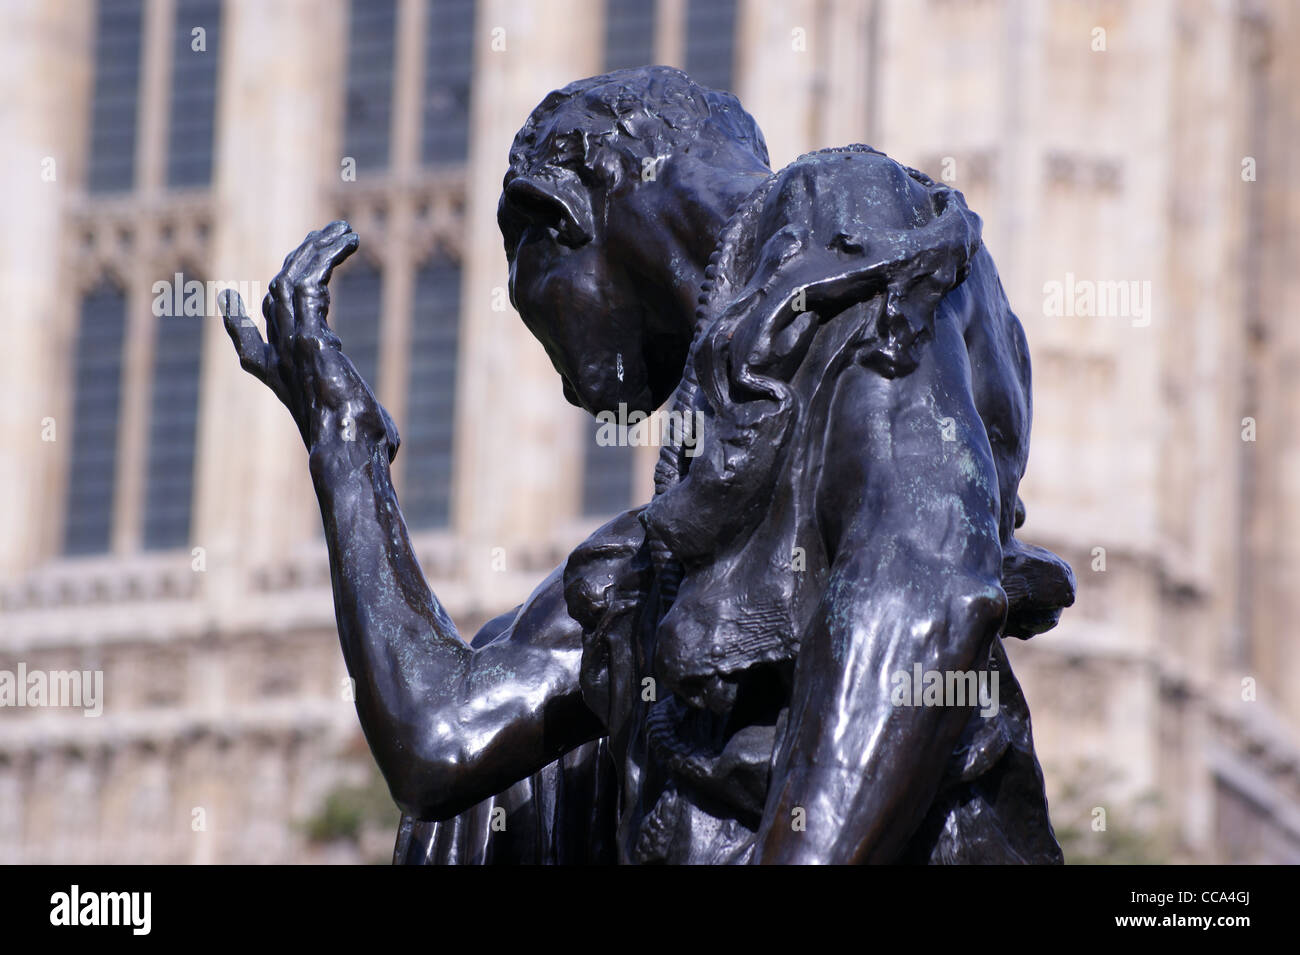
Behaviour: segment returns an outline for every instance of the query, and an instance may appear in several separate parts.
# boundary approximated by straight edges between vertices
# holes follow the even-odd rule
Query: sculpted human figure
[[[761,131],[732,95],[702,88],[678,70],[653,66],[585,79],[547,96],[514,139],[499,209],[514,305],[559,372],[566,398],[589,412],[667,408],[700,423],[696,433],[662,446],[652,501],[606,523],[516,609],[490,622],[467,645],[431,591],[411,548],[389,473],[399,433],[327,325],[329,276],[360,241],[345,222],[333,222],[290,253],[264,302],[265,342],[233,294],[222,305],[243,366],[275,391],[294,417],[306,446],[329,549],[338,629],[364,735],[403,815],[395,862],[1059,862],[1025,704],[1002,644],[1048,630],[1073,599],[1073,575],[1059,557],[1016,540],[1030,425],[1030,365],[1024,336],[962,195],[862,145],[820,151],[773,173]]]

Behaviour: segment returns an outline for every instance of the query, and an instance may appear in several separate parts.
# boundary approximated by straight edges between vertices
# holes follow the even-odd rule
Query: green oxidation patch
[[[825,625],[829,633],[831,656],[836,663],[843,663],[847,655],[847,643],[851,636],[854,617],[849,597],[852,592],[851,583],[846,574],[840,573],[832,576],[823,599],[823,605],[827,607]]]
[[[476,690],[480,687],[489,687],[511,681],[515,678],[514,670],[498,662],[489,664],[475,666],[470,669],[468,682],[471,691]]]
[[[982,467],[968,442],[959,439],[964,430],[953,416],[943,414],[937,406],[934,395],[931,393],[926,395],[925,401],[932,420],[932,424],[925,422],[920,417],[913,419],[913,430],[919,432],[932,426],[941,437],[946,422],[951,421],[956,433],[957,441],[942,441],[945,460],[951,455],[954,459],[958,474],[964,479],[991,494],[988,469]]]
[[[422,641],[410,639],[411,635],[399,626],[399,633],[383,635],[382,645],[395,648],[395,654],[399,671],[404,674],[427,673],[429,668],[427,658],[429,651],[428,645]],[[458,670],[453,664],[440,669],[442,676],[442,689],[446,691],[452,688],[454,680],[453,674]]]
[[[972,538],[979,538],[988,536],[986,532],[972,519],[970,512],[959,499],[957,506],[957,511],[959,515],[967,544],[967,549]]]
[[[883,440],[888,447],[891,436],[891,417],[887,410],[879,409],[869,413],[868,422],[872,439]]]
[[[956,462],[959,474],[968,481],[976,485],[989,494],[993,494],[993,489],[989,483],[989,470],[982,466],[969,446],[963,446],[958,453]]]
[[[904,485],[907,501],[912,506],[913,514],[917,521],[924,521],[927,514],[934,504],[930,483],[925,476],[918,474],[913,474]]]
[[[875,571],[878,574],[883,574],[888,568],[898,557],[898,552],[897,541],[893,539],[889,539],[883,543],[880,548],[880,554],[876,562]]]

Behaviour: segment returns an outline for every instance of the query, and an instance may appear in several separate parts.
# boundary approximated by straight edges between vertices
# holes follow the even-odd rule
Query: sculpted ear
[[[579,182],[555,181],[551,179],[533,176],[521,176],[511,181],[505,190],[505,200],[527,219],[554,227],[563,243],[575,248],[590,242],[594,235],[593,218],[586,190]]]

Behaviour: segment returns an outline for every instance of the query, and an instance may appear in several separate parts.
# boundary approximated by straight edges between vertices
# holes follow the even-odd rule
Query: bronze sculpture
[[[468,647],[431,592],[412,552],[387,470],[399,446],[397,431],[326,325],[329,274],[359,243],[347,223],[333,222],[289,255],[264,302],[265,343],[233,294],[222,305],[242,365],[277,393],[305,439],[329,548],[338,627],[362,728],[404,817],[394,858],[403,862],[1060,862],[1023,700],[1001,642],[1046,631],[1073,600],[1073,574],[1057,556],[1015,540],[1030,421],[1029,359],[1023,334],[962,195],[862,145],[811,153],[773,174],[761,132],[732,95],[699,87],[678,70],[651,66],[582,80],[547,96],[514,140],[499,209],[514,305],[561,375],[566,398],[589,411],[669,407],[702,422],[697,446],[663,445],[652,502],[612,519],[556,569],[521,607],[487,624]],[[931,673],[950,688],[975,674],[997,689],[992,709],[929,694]],[[913,673],[928,698],[899,699]]]

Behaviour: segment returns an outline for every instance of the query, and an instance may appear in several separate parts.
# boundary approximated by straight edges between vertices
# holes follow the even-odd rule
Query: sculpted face
[[[553,92],[539,105],[514,140],[497,216],[506,245],[512,302],[563,378],[566,399],[590,412],[616,411],[621,403],[631,411],[652,412],[667,400],[680,382],[690,345],[701,281],[720,228],[739,201],[770,173],[761,132],[732,96],[698,87],[680,72],[663,66],[619,71]]]
[[[535,200],[514,252],[510,274],[511,299],[532,334],[540,341],[563,380],[565,399],[589,412],[617,411],[619,404],[648,413],[668,399],[680,378],[689,341],[664,318],[678,307],[667,292],[645,276],[645,264],[638,259],[647,244],[609,241],[604,209],[581,226],[564,221],[568,212]],[[575,232],[590,239],[575,239]]]

